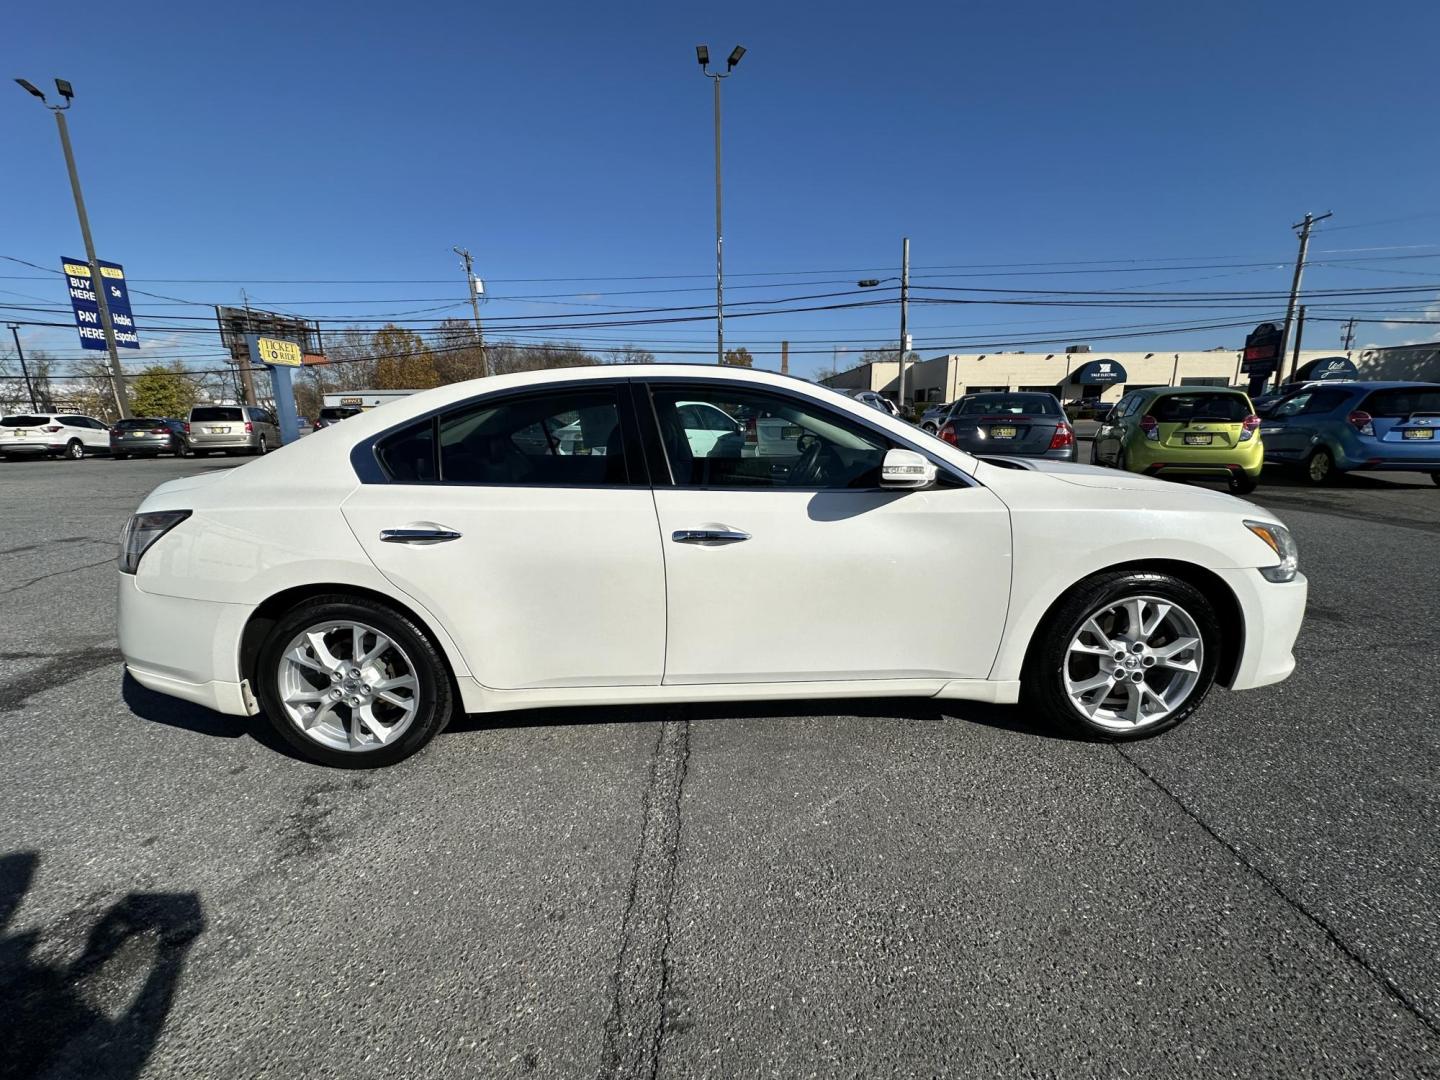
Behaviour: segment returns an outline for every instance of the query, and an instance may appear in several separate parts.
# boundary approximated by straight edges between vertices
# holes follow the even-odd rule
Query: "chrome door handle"
[[[413,527],[409,528],[387,529],[380,532],[379,537],[382,542],[410,544],[429,544],[445,542],[461,538],[462,534],[457,531],[440,527]]]
[[[690,530],[678,530],[672,533],[672,541],[679,543],[691,543],[704,544],[708,543],[727,544],[745,541],[751,538],[750,534],[742,531],[734,530],[714,530],[692,529]]]

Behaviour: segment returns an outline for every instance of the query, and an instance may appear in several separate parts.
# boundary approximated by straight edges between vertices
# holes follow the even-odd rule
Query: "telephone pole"
[[[12,330],[23,378],[31,405],[32,411],[39,411],[33,387],[30,380],[22,347],[18,334],[19,323],[9,323],[8,327]]]
[[[1292,229],[1299,230],[1299,250],[1292,281],[1292,285],[1281,335],[1280,360],[1276,368],[1275,383],[1277,391],[1284,379],[1284,358],[1298,303],[1302,277],[1306,261],[1311,230],[1315,223],[1332,217],[1334,213],[1328,212],[1317,217],[1307,212],[1302,222],[1293,225]]]
[[[788,354],[789,355],[789,341],[784,339],[781,343],[781,355],[780,374],[789,374]]]
[[[462,257],[465,269],[470,303],[472,309],[477,345],[480,356],[482,376],[487,377],[490,373],[484,342],[482,325],[479,308],[479,289],[477,289],[477,280],[474,274],[472,257],[468,249],[453,247],[454,252]]]
[[[898,368],[898,403],[902,418],[905,412],[906,369],[906,358],[909,342],[907,329],[908,319],[908,300],[910,241],[906,236],[902,241],[902,269],[900,291],[900,346]]]
[[[1306,305],[1300,305],[1298,309],[1298,316],[1295,339],[1290,367],[1290,376],[1293,377],[1299,365],[1299,358],[1303,336],[1306,313]]]
[[[90,270],[90,283],[96,299],[106,345],[109,355],[114,395],[120,418],[130,418],[128,395],[120,362],[104,284],[96,254],[64,113],[71,105],[74,95],[73,87],[67,80],[56,78],[56,89],[65,100],[65,104],[58,106],[49,104],[43,92],[25,79],[17,78],[16,82],[29,93],[41,100],[54,115],[59,133]]]
[[[1357,320],[1352,316],[1344,325],[1343,338],[1342,336],[1343,348],[1348,352],[1353,348],[1355,327]]]

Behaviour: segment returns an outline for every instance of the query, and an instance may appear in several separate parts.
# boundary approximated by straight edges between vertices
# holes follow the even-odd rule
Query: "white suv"
[[[61,456],[77,460],[89,454],[109,454],[109,427],[101,421],[81,414],[24,413],[0,417],[0,453],[9,461],[20,457]]]

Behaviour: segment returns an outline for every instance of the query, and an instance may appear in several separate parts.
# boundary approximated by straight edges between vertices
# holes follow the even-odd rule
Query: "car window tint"
[[[1312,392],[1307,391],[1292,396],[1277,404],[1272,413],[1273,417],[1286,417],[1296,415],[1302,411],[1308,403]]]
[[[1414,413],[1440,414],[1440,387],[1403,387],[1378,390],[1371,393],[1358,408],[1376,417],[1407,417]]]
[[[617,390],[612,388],[557,391],[473,406],[442,417],[439,427],[441,479],[448,483],[579,486],[622,484],[629,482]]]
[[[49,417],[40,415],[26,414],[21,414],[0,418],[0,426],[7,427],[28,427],[43,426],[49,423]]]
[[[1351,395],[1349,391],[1334,389],[1319,389],[1310,394],[1308,402],[1304,405],[1301,411],[1306,414],[1313,414],[1328,413],[1337,407]]]
[[[1038,415],[1059,416],[1059,404],[1052,396],[1037,394],[1016,394],[1014,395],[989,395],[977,397],[966,403],[961,415]]]
[[[1226,422],[1240,422],[1251,412],[1246,398],[1235,392],[1202,392],[1197,393],[1165,394],[1154,400],[1149,413],[1159,422],[1185,422],[1195,420],[1208,420]]]
[[[809,401],[747,388],[719,385],[703,388],[655,389],[652,400],[674,481],[680,486],[772,488],[789,487],[835,489],[878,487],[881,463],[891,443],[878,433]],[[679,405],[699,399],[738,422],[727,431],[699,433],[685,428],[680,419]]]
[[[190,415],[191,423],[200,422],[241,421],[243,417],[242,410],[238,407],[210,406],[192,408]]]
[[[436,481],[437,475],[434,434],[435,423],[432,417],[386,437],[377,444],[376,455],[386,473],[393,481],[401,483],[422,483]]]

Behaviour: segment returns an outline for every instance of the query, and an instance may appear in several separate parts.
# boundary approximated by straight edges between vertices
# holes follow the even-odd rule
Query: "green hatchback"
[[[1093,443],[1093,463],[1163,477],[1204,476],[1224,477],[1232,494],[1245,494],[1253,490],[1263,465],[1263,448],[1259,432],[1260,422],[1246,393],[1227,387],[1157,387],[1130,391],[1106,415]]]

